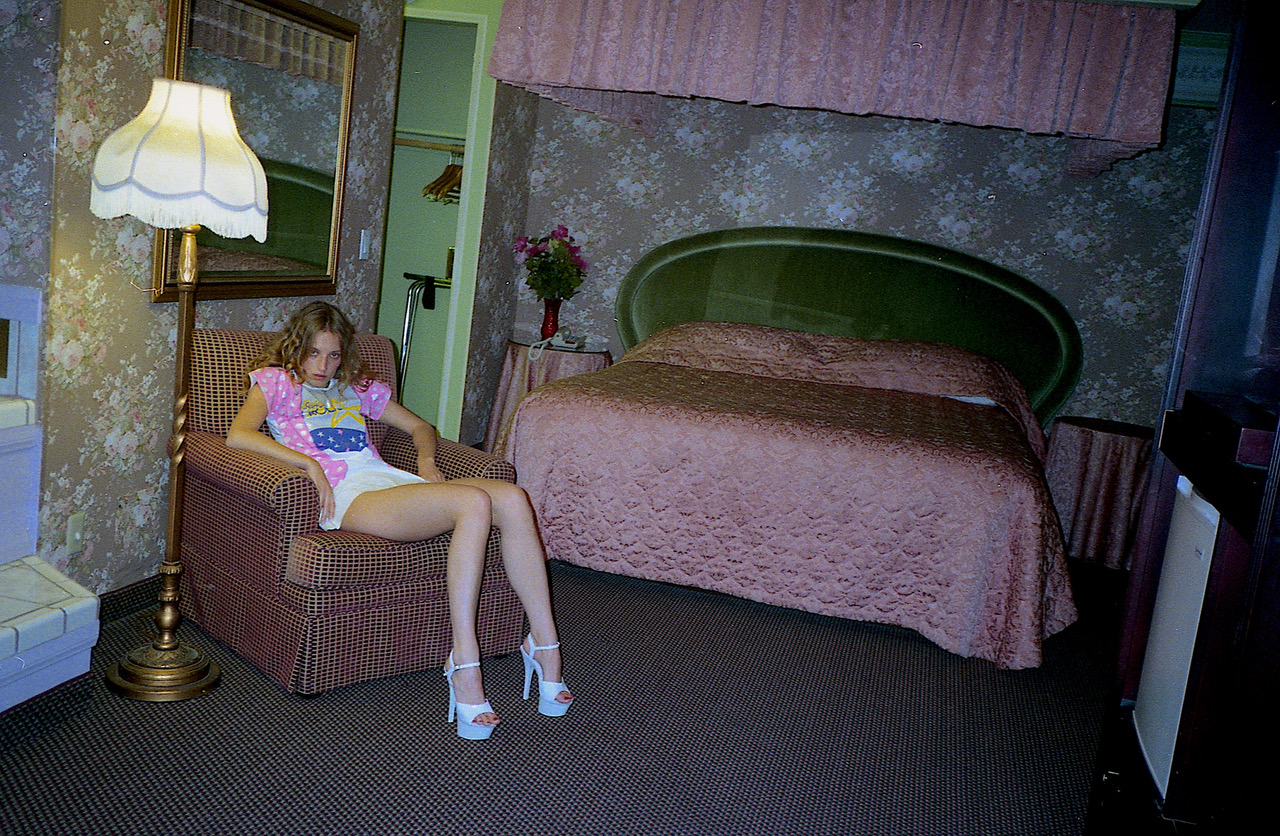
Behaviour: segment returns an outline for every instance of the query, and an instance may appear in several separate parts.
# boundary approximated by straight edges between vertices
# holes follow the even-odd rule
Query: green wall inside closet
[[[434,201],[422,195],[422,189],[437,178],[452,159],[447,152],[396,145],[394,153],[377,330],[401,346],[409,282],[403,273],[445,277],[448,251],[458,239],[459,204]],[[477,32],[475,24],[406,18],[396,122],[397,138],[462,145],[467,134],[473,64]],[[453,290],[436,289],[435,310],[417,309],[409,359],[402,383],[402,403],[434,424],[440,424],[440,399],[449,311]]]

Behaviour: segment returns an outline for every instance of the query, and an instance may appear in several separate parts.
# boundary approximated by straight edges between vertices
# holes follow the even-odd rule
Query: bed
[[[662,245],[635,265],[620,288],[617,309],[626,354],[611,368],[541,386],[520,402],[502,447],[535,503],[550,558],[608,572],[687,585],[811,612],[910,628],[949,651],[1015,670],[1040,664],[1042,641],[1075,620],[1059,527],[1043,475],[1043,427],[1069,395],[1080,370],[1080,336],[1065,309],[1041,288],[995,265],[935,246],[870,234],[794,228],[748,228],[704,233]]]

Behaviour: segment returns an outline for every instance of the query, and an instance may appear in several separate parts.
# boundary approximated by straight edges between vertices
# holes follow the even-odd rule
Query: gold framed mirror
[[[240,134],[262,162],[268,181],[268,231],[266,241],[224,239],[204,229],[200,234],[198,299],[328,294],[335,291],[352,85],[358,25],[298,0],[170,0],[165,74],[171,78],[208,84],[228,90]],[[153,301],[176,299],[178,232],[157,229],[153,273]]]

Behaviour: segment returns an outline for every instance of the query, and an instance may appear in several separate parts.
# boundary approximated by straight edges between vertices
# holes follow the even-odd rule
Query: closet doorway
[[[484,73],[501,9],[500,0],[473,0],[469,2],[420,0],[406,7],[389,202],[384,247],[377,330],[403,350],[407,308],[413,301],[413,326],[401,382],[403,404],[437,426],[442,435],[457,440],[461,418],[492,122],[495,82]],[[415,284],[433,304],[429,307],[408,295]]]

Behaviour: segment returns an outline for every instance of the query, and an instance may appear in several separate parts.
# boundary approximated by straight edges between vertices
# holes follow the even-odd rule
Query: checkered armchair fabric
[[[326,532],[318,528],[318,495],[304,472],[266,457],[226,447],[225,436],[243,398],[246,371],[272,333],[200,329],[195,334],[190,391],[182,538],[182,611],[187,617],[292,692],[315,694],[350,683],[442,666],[450,646],[444,563],[450,535],[419,542],[401,543],[341,530]],[[502,570],[497,531],[489,542],[479,610],[479,636],[484,656],[512,653],[520,642],[524,614]],[[473,476],[516,481],[510,463],[443,438],[438,442],[437,465],[448,479]],[[387,462],[415,472],[417,452],[406,433],[373,421],[370,436]],[[356,344],[369,373],[396,388],[393,346],[384,336],[362,335]]]

